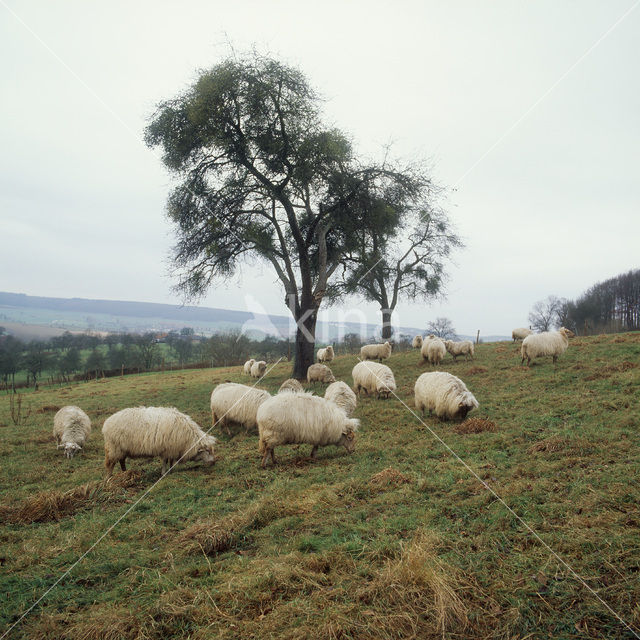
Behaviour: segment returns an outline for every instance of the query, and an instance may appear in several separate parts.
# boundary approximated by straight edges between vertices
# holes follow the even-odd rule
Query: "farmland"
[[[17,638],[358,638],[629,638],[632,633],[556,558],[549,546],[626,622],[640,628],[640,490],[637,481],[640,470],[640,333],[575,338],[555,367],[545,358],[530,368],[520,366],[519,346],[504,342],[478,345],[475,362],[445,360],[440,368],[461,377],[481,404],[462,424],[443,423],[429,416],[422,421],[413,414],[413,382],[427,368],[416,351],[394,354],[387,362],[397,376],[397,399],[363,398],[355,413],[362,423],[354,455],[328,446],[311,462],[308,446],[280,448],[278,466],[261,470],[256,434],[237,427],[230,436],[213,429],[219,441],[217,464],[207,469],[188,462],[160,481],[160,460],[137,460],[107,483],[102,480],[102,423],[111,413],[132,405],[171,405],[190,415],[205,429],[210,428],[209,395],[215,384],[228,380],[248,383],[238,367],[143,374],[24,392],[20,418],[10,410],[9,394],[0,397],[0,486],[2,500],[0,632],[9,628],[86,550],[91,550],[9,634]],[[67,404],[79,404],[93,420],[93,432],[83,452],[71,461],[55,450],[50,430],[55,410]],[[437,435],[539,535],[540,541],[433,436]],[[290,363],[280,362],[259,385],[274,393],[290,372]],[[340,355],[330,364],[336,378],[351,382],[350,373],[358,358]]]

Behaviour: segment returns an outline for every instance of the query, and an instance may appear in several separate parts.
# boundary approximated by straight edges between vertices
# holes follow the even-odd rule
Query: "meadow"
[[[430,369],[415,351],[393,354],[387,362],[397,376],[397,399],[363,398],[355,413],[362,422],[354,455],[333,447],[321,448],[315,461],[308,459],[310,446],[280,447],[276,468],[261,469],[257,434],[237,427],[228,436],[215,427],[219,458],[213,468],[187,462],[160,481],[160,460],[131,460],[127,470],[104,482],[101,425],[107,416],[127,406],[170,405],[190,414],[205,430],[211,426],[209,396],[215,384],[229,380],[251,384],[238,367],[142,374],[24,392],[20,425],[11,416],[9,395],[0,396],[0,520],[0,634],[7,630],[86,550],[91,550],[8,635],[13,638],[123,639],[284,638],[386,639],[405,638],[630,638],[634,635],[571,571],[568,566],[640,635],[640,332],[573,339],[556,366],[544,358],[529,368],[520,365],[519,345],[503,342],[478,345],[474,362],[446,360],[439,368],[462,378],[481,404],[462,424],[413,415],[413,386],[419,374]],[[56,450],[51,433],[53,414],[67,403],[81,406],[93,420],[93,432],[83,452],[70,461]],[[259,385],[274,393],[290,373],[291,363],[280,362]],[[539,540],[436,438],[435,433],[539,535]],[[337,378],[349,383],[356,356],[338,356],[330,366]],[[94,542],[116,522],[107,535],[92,549]],[[323,385],[311,385],[321,395]]]

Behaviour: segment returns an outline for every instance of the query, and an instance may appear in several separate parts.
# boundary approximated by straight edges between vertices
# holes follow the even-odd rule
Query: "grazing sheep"
[[[213,426],[217,423],[229,433],[229,423],[237,423],[248,429],[257,427],[256,416],[257,410],[260,404],[272,396],[265,390],[236,383],[224,383],[219,385],[213,390],[210,402]]]
[[[431,335],[424,339],[421,351],[423,362],[427,361],[431,364],[440,364],[446,355],[446,347],[444,342],[439,338]]]
[[[512,330],[512,338],[514,343],[518,339],[522,340],[528,336],[533,334],[533,330],[526,328],[517,328]]]
[[[331,362],[334,358],[334,353],[333,346],[329,345],[329,346],[318,350],[317,357],[319,363],[326,362]]]
[[[81,450],[91,431],[91,421],[85,412],[77,406],[70,405],[62,408],[55,414],[53,424],[53,434],[56,440],[58,450],[63,448],[67,458],[71,459],[77,452]]]
[[[315,381],[319,381],[323,383],[334,383],[336,380],[332,372],[328,366],[321,364],[312,364],[307,371],[307,381],[310,383]]]
[[[415,408],[424,414],[425,410],[434,411],[439,418],[444,420],[457,418],[464,419],[469,411],[479,406],[478,402],[460,379],[447,372],[428,372],[421,375],[417,380],[414,387],[415,399]]]
[[[565,352],[568,346],[568,339],[574,337],[574,333],[562,326],[559,330],[530,335],[523,339],[521,350],[522,357],[521,364],[527,359],[527,365],[529,366],[532,359],[544,356],[551,356],[556,364],[558,356]]]
[[[423,343],[423,339],[421,335],[417,335],[413,338],[412,343],[412,348],[421,348]]]
[[[251,375],[251,368],[254,363],[255,363],[255,359],[251,358],[251,359],[245,362],[243,370],[244,374],[249,375]]]
[[[361,362],[356,364],[352,371],[352,375],[354,382],[354,388],[359,397],[362,390],[369,394],[375,392],[378,399],[382,395],[388,398],[390,394],[396,390],[396,385],[394,375],[391,369],[387,366],[379,363],[367,362]]]
[[[267,366],[265,361],[254,361],[250,369],[250,375],[255,378],[259,378],[265,375]]]
[[[325,392],[324,398],[332,402],[342,409],[343,409],[347,416],[351,416],[356,408],[357,402],[356,395],[348,385],[342,381],[338,381],[329,385]]]
[[[164,476],[175,463],[191,460],[201,461],[208,465],[214,464],[215,458],[214,454],[216,438],[207,434],[188,416],[171,407],[140,407],[121,410],[105,420],[102,430],[105,446],[105,465],[107,477],[112,475],[114,466],[118,461],[124,472],[126,458],[157,457],[162,458],[162,472]]]
[[[446,340],[444,343],[447,351],[450,353],[455,361],[458,356],[464,355],[466,360],[470,359],[473,360],[475,348],[473,342],[469,341],[463,341],[457,342],[450,340]]]
[[[267,460],[270,454],[273,464],[275,464],[275,447],[287,444],[312,444],[311,457],[315,458],[318,447],[330,445],[344,446],[349,454],[355,450],[355,434],[359,426],[359,420],[348,418],[343,410],[328,400],[306,393],[285,393],[274,396],[259,407],[257,416],[259,433],[259,450],[262,455],[262,468],[266,467]]]
[[[297,379],[289,378],[283,382],[279,389],[278,393],[286,391],[296,392],[300,392],[304,391],[304,390],[301,384]]]
[[[382,361],[382,360],[390,357],[392,350],[391,344],[388,341],[383,344],[372,344],[361,346],[360,355],[361,360],[377,360]]]

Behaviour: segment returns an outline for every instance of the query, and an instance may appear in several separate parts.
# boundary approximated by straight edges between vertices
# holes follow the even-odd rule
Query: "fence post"
[[[477,330],[476,344],[479,344],[479,336],[480,330]]]

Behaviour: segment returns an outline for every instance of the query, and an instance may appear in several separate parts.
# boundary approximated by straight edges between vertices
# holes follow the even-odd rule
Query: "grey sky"
[[[640,49],[640,11],[631,0],[607,2],[333,2],[161,2],[61,3],[0,1],[0,140],[0,214],[2,253],[0,290],[50,296],[174,302],[166,265],[173,234],[163,215],[170,182],[156,154],[143,146],[142,130],[155,104],[188,86],[197,72],[229,55],[229,43],[241,51],[253,45],[299,67],[326,98],[326,119],[349,134],[362,154],[375,157],[389,141],[397,158],[430,158],[435,179],[452,190],[446,207],[468,247],[454,257],[446,302],[437,305],[401,304],[396,315],[403,325],[422,326],[437,315],[449,316],[460,333],[509,333],[512,327],[525,324],[532,303],[551,294],[573,298],[593,283],[639,266],[640,209],[640,91],[637,72]],[[269,312],[286,313],[282,293],[268,265],[243,268],[243,279],[215,288],[200,304],[246,310],[245,293]],[[375,305],[360,306],[372,322],[380,320]],[[633,6],[628,15],[580,61],[581,57]],[[546,96],[514,129],[510,129],[542,96]]]

